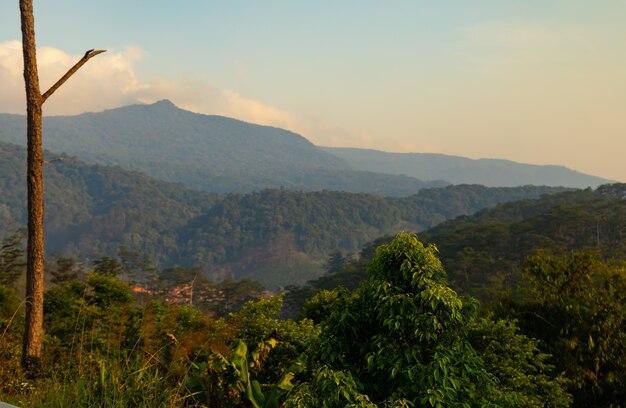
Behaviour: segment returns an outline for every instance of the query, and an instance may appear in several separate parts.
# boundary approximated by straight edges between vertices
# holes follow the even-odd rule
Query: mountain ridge
[[[440,187],[447,184],[482,184],[491,186],[544,185],[575,187],[602,184],[609,181],[558,168],[546,167],[549,174],[542,173],[530,178],[524,174],[537,167],[495,159],[488,167],[481,165],[480,169],[469,169],[458,163],[473,163],[471,159],[448,156],[445,162],[432,163],[418,159],[418,165],[431,165],[427,171],[416,172],[410,169],[417,164],[403,164],[400,154],[375,152],[376,156],[355,162],[348,157],[340,157],[341,150],[317,147],[304,137],[293,132],[275,127],[258,125],[222,116],[194,113],[176,107],[171,101],[162,100],[152,104],[138,104],[111,109],[100,112],[88,112],[72,116],[50,116],[44,118],[44,148],[54,152],[64,152],[92,164],[115,165],[143,172],[155,178],[173,182],[182,182],[189,188],[213,192],[249,192],[269,188],[284,188],[307,191],[313,191],[325,189],[395,196],[407,196],[429,187]],[[0,114],[0,140],[25,146],[25,118],[20,115]],[[410,157],[429,158],[428,154],[413,153]],[[393,160],[380,160],[380,154],[392,155]],[[520,167],[517,171],[505,170],[512,166]],[[368,152],[362,149],[351,149],[357,152]],[[558,177],[554,172],[566,174]],[[498,176],[497,182],[489,181]]]
[[[385,195],[410,195],[425,187],[442,186],[443,182],[426,182],[405,176],[401,177],[353,170],[345,161],[319,149],[304,137],[279,128],[257,125],[222,116],[198,114],[178,108],[168,100],[148,105],[133,105],[94,113],[90,112],[74,116],[53,116],[44,118],[44,148],[57,153],[65,152],[92,164],[119,165],[128,169],[141,171],[153,177],[172,182],[183,182],[188,188],[216,192],[248,192],[262,189],[283,187],[300,190],[319,190],[326,189],[378,193]],[[18,115],[0,115],[0,140],[25,146],[25,117]]]
[[[467,157],[433,153],[402,153],[386,152],[372,149],[350,148],[319,147],[323,150],[345,160],[356,169],[375,172],[384,170],[389,174],[402,174],[427,180],[436,176],[452,184],[481,184],[492,187],[497,187],[532,184],[537,185],[564,186],[578,188],[595,187],[615,181],[582,173],[560,165],[538,165],[522,163],[504,159],[489,158],[473,159]]]

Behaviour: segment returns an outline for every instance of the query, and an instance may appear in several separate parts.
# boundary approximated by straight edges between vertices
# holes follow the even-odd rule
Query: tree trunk
[[[93,56],[105,52],[105,50],[90,50],[62,77],[47,91],[42,95],[40,90],[36,54],[34,19],[32,0],[20,0],[20,9],[27,110],[27,172],[28,218],[27,273],[26,298],[26,320],[23,344],[22,365],[30,375],[36,374],[43,350],[43,307],[44,285],[44,232],[43,179],[42,168],[44,160],[42,145],[42,105],[53,93]]]
[[[43,338],[43,301],[44,279],[43,192],[43,180],[42,167],[43,163],[42,140],[42,102],[37,67],[34,22],[32,0],[20,0],[21,21],[24,65],[24,77],[26,90],[27,112],[27,148],[28,152],[27,163],[28,222],[27,269],[26,302],[26,321],[23,348],[22,365],[31,371],[38,365],[42,354]]]

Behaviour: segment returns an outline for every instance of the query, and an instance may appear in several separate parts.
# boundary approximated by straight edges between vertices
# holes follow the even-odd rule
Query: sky
[[[225,115],[251,122],[290,129],[321,146],[358,147],[397,152],[433,152],[476,158],[499,158],[534,164],[557,164],[591,174],[626,183],[626,0],[471,0],[401,0],[387,1],[353,0],[175,1],[167,0],[34,0],[39,69],[43,92],[89,49],[107,49],[106,53],[94,58],[44,104],[44,115],[65,115],[167,99],[184,109],[200,113]],[[18,0],[0,1],[0,112],[25,113]]]

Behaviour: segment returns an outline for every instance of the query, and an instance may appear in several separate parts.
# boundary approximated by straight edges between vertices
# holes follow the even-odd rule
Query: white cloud
[[[145,54],[139,47],[130,46],[119,52],[107,52],[92,59],[53,95],[44,105],[44,113],[50,115],[70,115],[88,111],[97,111],[137,103],[151,103],[161,99],[170,99],[179,107],[200,113],[228,116],[255,123],[290,129],[297,132],[314,129],[290,112],[247,98],[233,91],[218,89],[199,79],[190,78],[168,79],[161,78],[148,81],[141,80],[136,73],[135,65]],[[22,76],[22,55],[21,44],[18,40],[0,43],[0,89],[4,90],[0,96],[0,111],[8,113],[25,113],[24,86]],[[76,62],[82,55],[71,55],[57,48],[46,47],[38,50],[38,64],[42,93],[46,90]]]
[[[326,146],[373,146],[377,137],[369,133],[355,133],[326,123],[318,117],[297,114],[251,99],[231,90],[218,89],[201,79],[192,77],[162,78],[143,80],[136,74],[135,64],[143,58],[144,53],[139,47],[130,46],[119,52],[109,51],[92,59],[54,94],[45,104],[44,113],[48,115],[72,115],[87,111],[98,111],[138,103],[152,103],[162,99],[169,99],[180,108],[199,113],[227,116],[253,123],[288,129],[302,135],[315,144]],[[25,113],[21,42],[16,41],[0,43],[0,89],[4,89],[0,96],[0,113]],[[71,55],[59,49],[47,47],[38,50],[38,62],[42,93],[67,71],[82,55]]]
[[[129,46],[121,51],[109,51],[92,59],[47,100],[43,110],[46,115],[72,115],[88,111],[98,111],[138,103],[151,103],[163,99],[168,99],[181,108],[199,113],[227,116],[253,123],[289,129],[304,136],[316,144],[328,146],[344,146],[370,144],[374,139],[372,135],[358,135],[327,124],[318,118],[299,115],[246,97],[234,91],[215,88],[202,79],[189,77],[142,80],[137,74],[135,66],[144,56],[143,50],[135,46]],[[0,42],[0,87],[3,91],[0,95],[0,113],[25,113],[24,87],[22,73],[23,68],[21,42],[17,41]],[[42,93],[46,90],[72,66],[83,55],[71,55],[57,48],[43,47],[38,50],[38,66]]]

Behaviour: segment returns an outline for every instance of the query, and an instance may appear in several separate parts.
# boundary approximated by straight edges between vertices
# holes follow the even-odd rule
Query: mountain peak
[[[168,108],[178,108],[174,103],[167,99],[163,99],[153,103],[149,106]]]

